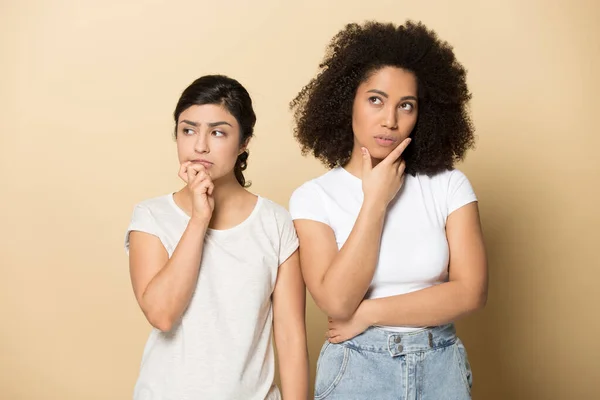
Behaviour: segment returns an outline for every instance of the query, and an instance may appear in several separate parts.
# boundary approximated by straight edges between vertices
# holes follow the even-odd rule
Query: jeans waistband
[[[453,324],[421,329],[416,331],[406,332],[396,332],[376,327],[371,327],[361,334],[349,340],[342,343],[343,345],[357,350],[381,353],[387,353],[393,357],[411,353],[421,352],[444,347],[454,344],[456,340],[456,332]]]

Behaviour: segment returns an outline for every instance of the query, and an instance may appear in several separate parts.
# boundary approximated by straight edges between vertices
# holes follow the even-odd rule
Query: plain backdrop
[[[470,179],[479,198],[490,268],[488,307],[457,324],[473,365],[475,399],[600,399],[599,257],[600,181],[598,106],[600,46],[599,1],[489,1],[305,0],[301,2],[263,1],[1,0],[0,5],[0,398],[10,400],[130,399],[149,327],[136,303],[131,288],[123,238],[135,202],[180,188],[176,150],[172,137],[172,113],[181,91],[196,78],[207,73],[224,73],[241,81],[252,95],[258,117],[247,173],[252,191],[286,206],[294,188],[326,170],[313,159],[302,157],[294,139],[288,103],[316,72],[328,41],[347,23],[374,19],[387,22],[422,21],[454,46],[458,58],[468,68],[468,81],[474,96],[471,107],[478,138],[477,147],[459,167]],[[311,301],[307,304],[307,318],[312,377],[327,322]]]

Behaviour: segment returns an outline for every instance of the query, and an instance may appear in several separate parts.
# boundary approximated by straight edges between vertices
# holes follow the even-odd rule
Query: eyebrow
[[[375,93],[380,95],[386,98],[389,98],[388,94],[382,91],[376,89],[372,89],[366,92],[371,93]],[[400,99],[403,100],[412,100],[417,101],[418,99],[414,96],[410,95],[408,96],[404,96]]]
[[[231,127],[231,124],[225,121],[218,121],[216,122],[207,123],[210,128],[218,126],[223,125],[227,125]],[[190,125],[196,127],[200,125],[200,123],[188,120],[183,120],[179,122],[181,123],[185,123]]]

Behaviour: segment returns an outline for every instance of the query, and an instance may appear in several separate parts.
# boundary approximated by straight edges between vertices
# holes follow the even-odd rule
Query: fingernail
[[[367,155],[367,149],[363,147],[361,147],[361,151],[363,155]]]

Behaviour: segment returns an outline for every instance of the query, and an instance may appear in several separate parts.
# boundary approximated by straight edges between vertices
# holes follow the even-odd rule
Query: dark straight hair
[[[177,125],[180,114],[190,107],[196,105],[214,104],[223,106],[237,121],[240,127],[240,145],[247,142],[253,135],[254,128],[256,121],[256,117],[248,91],[236,80],[223,75],[207,75],[197,79],[184,90],[178,102],[174,112],[175,128],[175,138],[177,138]],[[246,149],[243,153],[238,156],[234,169],[234,173],[237,180],[243,187],[249,187],[245,180],[243,173],[247,166],[247,161],[249,154]]]

